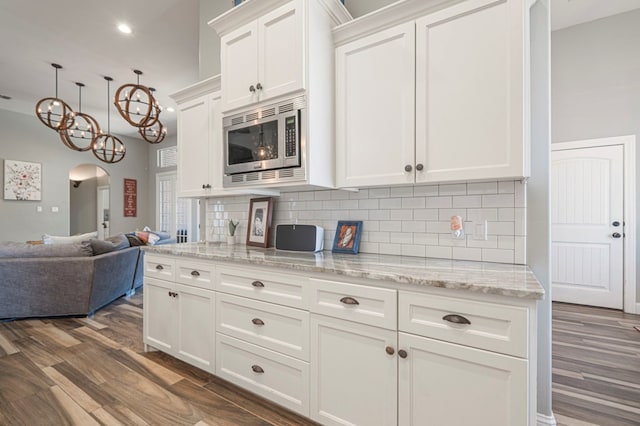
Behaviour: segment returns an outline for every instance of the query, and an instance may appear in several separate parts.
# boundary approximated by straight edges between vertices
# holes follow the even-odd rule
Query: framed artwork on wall
[[[4,160],[4,200],[42,201],[42,167],[40,163],[28,162],[12,160]]]
[[[337,225],[332,252],[337,253],[343,253],[356,254],[358,253],[362,229],[362,221],[339,221]]]
[[[269,238],[271,223],[273,208],[273,198],[269,197],[261,198],[251,199],[249,213],[247,234],[246,245],[267,248],[269,244]]]

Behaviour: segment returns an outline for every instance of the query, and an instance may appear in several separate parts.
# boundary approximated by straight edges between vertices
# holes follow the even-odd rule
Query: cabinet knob
[[[206,185],[204,183],[202,186],[202,189],[206,189]]]
[[[612,237],[615,238],[621,238],[622,235],[620,233],[616,232],[612,234]]]
[[[155,269],[159,271],[161,271],[165,268],[161,265],[159,264],[157,265],[156,265]]]
[[[200,275],[200,274],[197,270],[193,270],[190,274],[191,274],[191,276],[195,277],[199,277]]]
[[[256,86],[257,91],[258,90],[262,90],[263,89],[263,85],[262,87],[261,83],[258,82]]]
[[[211,189],[211,185],[210,184],[206,184],[206,189]]]
[[[251,93],[255,93],[256,89],[254,86],[255,85],[251,85],[249,88],[249,90]]]
[[[256,281],[258,280],[254,281],[251,284],[253,287],[260,288],[264,287],[264,284],[260,281]]]
[[[405,172],[411,172],[412,170],[412,166],[410,165],[406,165],[404,168]]]
[[[252,365],[251,369],[256,373],[264,373],[264,372],[263,368],[257,365]]]
[[[261,326],[265,325],[264,321],[258,318],[255,318],[251,320],[254,325],[258,325]]]
[[[422,171],[424,169],[424,165],[420,163],[416,165],[416,170],[418,171]]]
[[[351,297],[344,297],[340,299],[340,302],[347,305],[359,305],[359,303],[355,298]]]
[[[612,226],[617,227],[621,224],[620,223],[619,221],[613,221],[612,224]]]
[[[169,297],[173,297],[173,295],[171,291],[168,292]]]
[[[389,355],[393,355],[395,352],[394,348],[390,346],[387,346],[385,349],[386,353]]]
[[[402,358],[407,358],[408,354],[405,350],[402,349],[398,351],[398,355]]]
[[[442,317],[443,320],[453,323],[458,324],[470,325],[471,323],[468,319],[463,316],[455,314],[449,314]]]

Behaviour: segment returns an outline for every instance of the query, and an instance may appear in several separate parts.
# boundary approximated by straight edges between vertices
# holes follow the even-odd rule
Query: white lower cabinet
[[[387,426],[397,424],[397,358],[395,353],[398,332],[316,314],[312,314],[311,321],[311,419],[327,425],[340,425]]]
[[[291,357],[218,333],[217,338],[217,344],[216,375],[305,416],[309,414],[309,364]]]
[[[400,332],[399,337],[399,347],[402,352],[398,361],[399,424],[404,425],[420,426],[427,425],[522,426],[527,425],[527,408],[528,402],[527,387],[528,361],[523,359]]]
[[[161,280],[145,277],[144,300],[144,343],[169,354],[190,364],[213,373],[215,368],[215,332],[214,327],[215,293],[212,291]]]
[[[211,373],[324,425],[400,426],[523,426],[535,424],[536,412],[535,377],[536,301],[440,289],[400,290],[373,280],[344,281],[342,276],[321,273],[301,274],[282,269],[248,266],[240,268],[229,263],[146,255],[145,261],[144,320],[144,343]]]

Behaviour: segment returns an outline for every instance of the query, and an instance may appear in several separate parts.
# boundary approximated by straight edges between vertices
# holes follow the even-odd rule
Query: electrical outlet
[[[36,209],[37,212],[39,213],[43,212],[43,207],[41,206],[37,206]]]
[[[51,207],[51,212],[54,213],[58,213],[59,211],[59,207],[55,206]]]

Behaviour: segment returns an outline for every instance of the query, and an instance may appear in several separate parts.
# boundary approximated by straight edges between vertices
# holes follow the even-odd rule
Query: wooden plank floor
[[[640,326],[640,316],[627,314],[613,310],[558,303],[553,303],[553,364],[553,410],[559,425],[565,426],[581,426],[598,425],[609,426],[640,425],[640,332],[633,327]]]
[[[94,318],[35,319],[0,323],[0,425],[225,425],[281,425],[286,426],[315,424],[215,377],[160,352],[143,353],[142,340],[142,292],[128,299],[122,298],[96,313]],[[616,311],[563,304],[553,304],[553,409],[560,426],[617,425],[640,425],[640,333],[632,327],[640,325],[640,316],[624,314]]]
[[[159,352],[144,353],[142,341],[142,292],[128,299],[122,298],[96,313],[93,319],[77,318],[20,320],[0,323],[0,425],[57,425],[217,425],[222,426],[311,425],[316,424],[272,404],[216,377]]]

